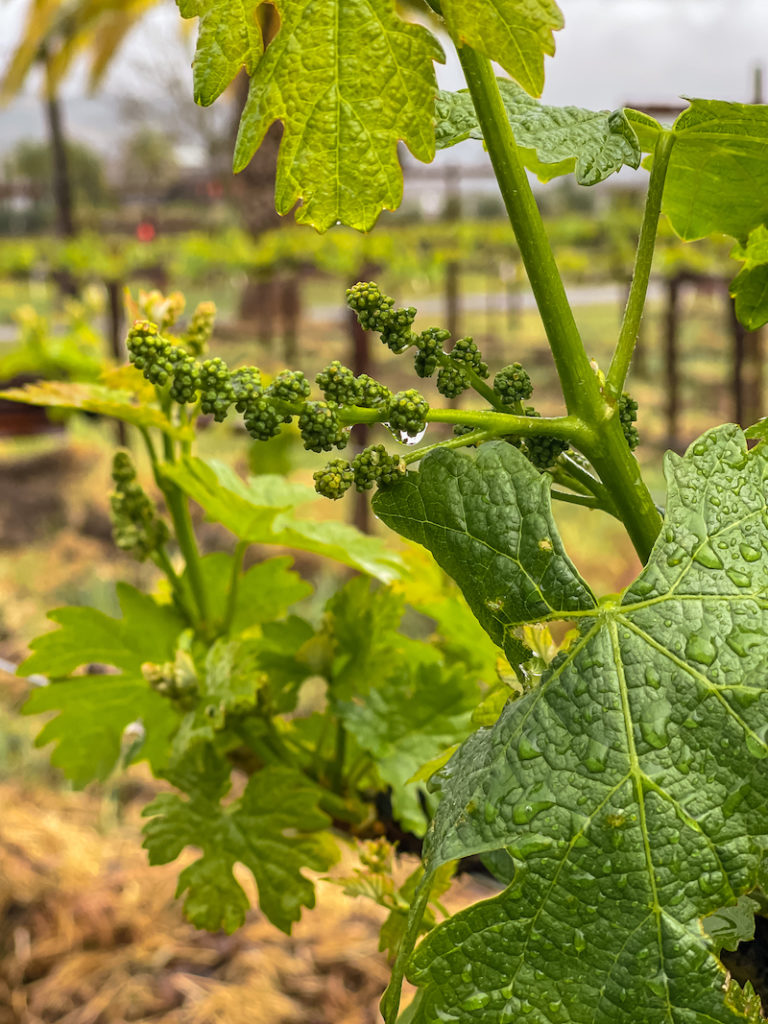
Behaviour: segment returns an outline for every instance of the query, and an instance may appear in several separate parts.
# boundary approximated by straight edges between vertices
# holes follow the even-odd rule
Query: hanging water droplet
[[[598,740],[591,739],[588,744],[585,756],[583,762],[588,771],[595,773],[599,773],[605,771],[609,750],[607,746]]]
[[[540,852],[547,849],[552,845],[551,840],[546,837],[539,834],[529,834],[515,840],[508,848],[511,855],[520,860],[525,860],[533,854]]]
[[[764,742],[757,736],[751,732],[747,732],[745,739],[745,744],[750,754],[759,759],[764,759],[768,754],[768,750]]]
[[[653,994],[660,998],[664,998],[666,995],[666,978],[664,974],[659,974],[654,977],[645,979],[647,985]]]
[[[573,946],[577,953],[583,952],[586,948],[586,939],[584,934],[581,930],[577,929],[574,931]]]
[[[483,1009],[491,1000],[491,993],[477,993],[472,996],[462,1001],[460,1005],[462,1010],[471,1011]]]
[[[386,423],[384,425],[389,431],[395,440],[404,445],[409,446],[413,446],[419,444],[425,436],[427,428],[426,425],[420,432],[412,435],[398,429],[393,428],[390,424]]]
[[[484,804],[484,820],[486,824],[492,824],[498,816],[499,811],[498,806],[488,801]]]

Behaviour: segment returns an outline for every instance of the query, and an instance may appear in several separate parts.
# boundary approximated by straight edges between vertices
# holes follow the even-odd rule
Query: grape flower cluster
[[[265,383],[258,368],[252,366],[231,370],[221,358],[197,359],[204,351],[213,326],[214,307],[205,303],[198,306],[184,335],[179,339],[167,339],[151,321],[136,321],[126,341],[131,361],[169,402],[196,408],[222,423],[235,408],[251,438],[266,441],[278,435],[284,425],[295,421],[306,450],[320,453],[344,449],[350,441],[350,426],[363,422],[383,422],[394,436],[409,444],[423,432],[430,415],[429,402],[413,387],[395,393],[366,373],[358,375],[335,359],[314,377],[322,399],[313,398],[311,383],[301,371],[284,370]],[[460,337],[449,350],[444,347],[451,337],[448,331],[434,327],[415,332],[416,309],[399,307],[372,282],[361,282],[347,290],[347,301],[363,329],[378,333],[383,344],[396,354],[413,350],[415,373],[425,379],[437,372],[436,388],[445,398],[454,399],[471,387],[480,393],[495,411],[536,418],[540,414],[526,403],[534,392],[530,376],[518,361],[496,372],[491,387],[486,382],[490,370],[473,338]],[[382,444],[373,444],[348,460],[336,457],[314,474],[317,492],[335,500],[353,487],[359,491],[393,484],[403,477],[409,459],[388,452]],[[570,445],[565,438],[527,433],[524,437],[511,434],[503,438],[520,449],[533,465],[541,471],[551,469]],[[637,446],[637,403],[625,392],[617,408],[629,447]],[[479,427],[458,421],[452,429],[456,438],[469,437]]]
[[[158,515],[154,505],[138,482],[135,468],[129,454],[124,451],[117,451],[113,457],[112,476],[116,488],[110,495],[111,517],[114,541],[118,548],[131,553],[140,561],[144,561],[163,546],[168,539],[169,532],[165,523]]]

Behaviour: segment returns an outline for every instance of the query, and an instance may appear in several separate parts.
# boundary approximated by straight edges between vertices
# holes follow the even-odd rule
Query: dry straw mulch
[[[179,865],[149,868],[138,835],[139,821],[135,810],[117,827],[104,829],[105,798],[7,783],[0,785],[0,1024],[120,1024],[134,1020],[179,1024],[370,1024],[378,1020],[376,1006],[389,974],[387,964],[377,949],[379,927],[384,911],[360,900],[351,900],[336,886],[320,882],[316,910],[306,914],[291,937],[281,934],[255,910],[242,929],[232,936],[199,932],[182,919],[179,903],[172,899]]]

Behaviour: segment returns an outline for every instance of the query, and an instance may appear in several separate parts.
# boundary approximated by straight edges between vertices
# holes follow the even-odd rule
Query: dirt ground
[[[378,931],[386,912],[367,901],[346,896],[339,887],[319,879],[317,904],[286,937],[254,909],[243,928],[233,935],[200,933],[185,921],[173,893],[181,863],[151,868],[140,845],[140,810],[152,781],[136,775],[133,782],[143,799],[130,801],[116,813],[115,792],[99,790],[79,794],[15,780],[0,785],[0,1024],[120,1024],[131,1020],[175,1024],[372,1024],[379,1019],[377,1006],[390,972],[384,955],[378,952]],[[450,911],[491,893],[483,883],[463,877],[446,900]],[[348,874],[355,861],[351,850],[334,872]],[[244,873],[240,880],[254,898],[252,881]],[[415,862],[406,859],[400,866],[404,877]]]

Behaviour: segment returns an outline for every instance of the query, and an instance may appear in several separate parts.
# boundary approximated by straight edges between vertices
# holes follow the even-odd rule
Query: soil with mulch
[[[137,778],[133,788],[142,794],[116,814],[115,793],[54,791],[36,782],[0,782],[0,1024],[122,1024],[133,1020],[173,1024],[372,1024],[379,1019],[377,1006],[390,970],[378,947],[378,931],[386,912],[368,902],[346,896],[339,887],[319,879],[317,904],[286,937],[254,909],[243,928],[232,935],[199,932],[184,920],[174,893],[179,870],[195,855],[191,852],[179,863],[151,868],[140,845],[140,812],[152,780]],[[451,910],[486,895],[481,882],[463,878],[448,901]],[[254,903],[256,895],[249,875],[239,877]],[[339,871],[346,875],[354,865],[351,853]],[[401,864],[403,876],[414,868],[413,860]]]

